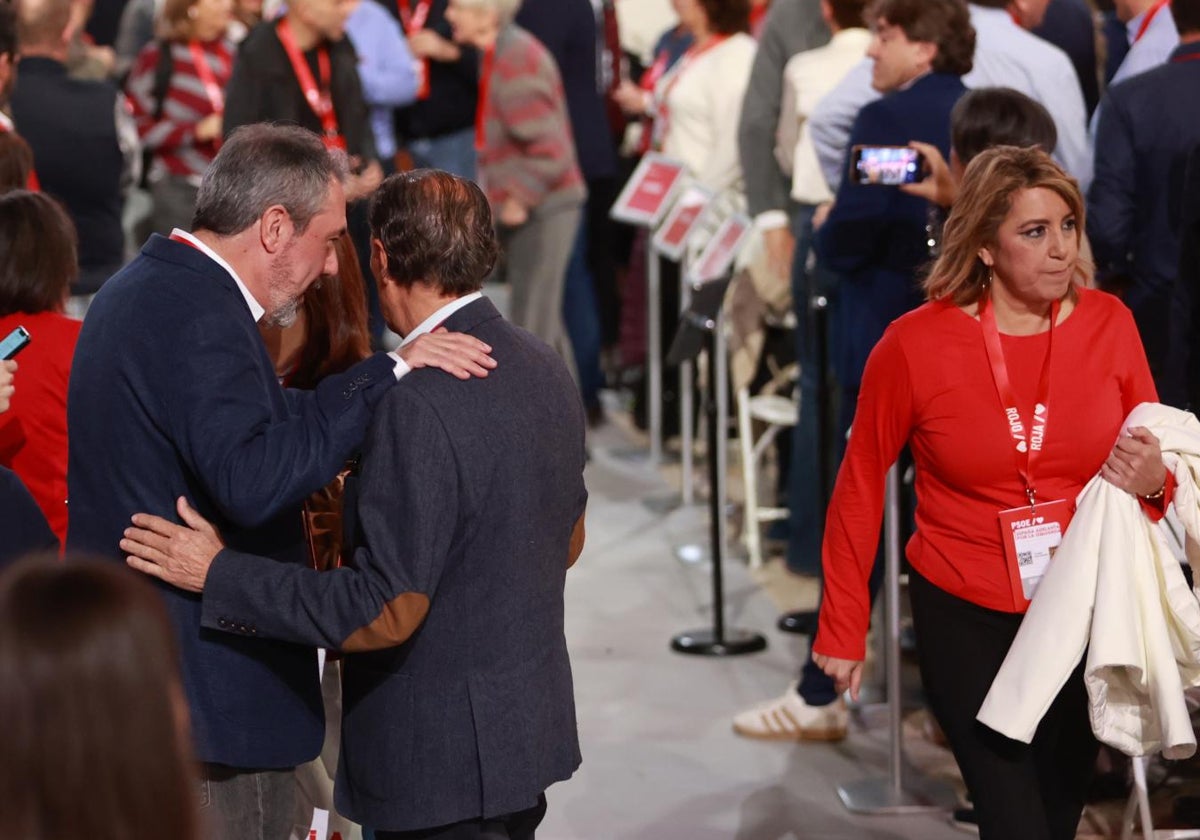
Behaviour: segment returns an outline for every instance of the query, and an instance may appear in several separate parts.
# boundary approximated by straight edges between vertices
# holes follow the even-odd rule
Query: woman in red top
[[[57,203],[43,194],[21,191],[0,195],[0,336],[6,335],[20,324],[31,333],[31,343],[20,353],[20,387],[12,397],[10,411],[0,416],[0,464],[16,472],[35,498],[61,544],[65,539],[67,528],[67,433],[66,402],[71,360],[82,323],[61,314],[77,269],[75,234],[71,221]]]
[[[972,160],[945,230],[943,253],[924,285],[929,303],[894,322],[869,357],[848,450],[831,501],[824,541],[825,591],[813,658],[839,685],[857,696],[869,617],[868,577],[874,560],[883,506],[885,473],[906,443],[916,464],[916,532],[907,546],[912,606],[922,676],[932,711],[945,732],[964,775],[984,838],[1074,838],[1098,744],[1091,734],[1082,673],[1074,674],[1048,712],[1031,746],[1011,741],[976,723],[975,716],[1018,628],[1027,603],[1010,581],[1008,550],[1002,539],[1000,512],[1037,505],[1041,514],[1066,524],[1079,491],[1098,472],[1118,487],[1141,497],[1148,516],[1160,518],[1172,491],[1156,438],[1143,428],[1120,438],[1122,420],[1138,403],[1158,400],[1132,316],[1116,298],[1081,286],[1091,268],[1078,257],[1085,210],[1077,185],[1040,150],[997,147]]]

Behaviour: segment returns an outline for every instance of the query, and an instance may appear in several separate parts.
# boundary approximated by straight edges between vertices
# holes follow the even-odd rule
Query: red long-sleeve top
[[[880,534],[886,473],[907,441],[916,466],[916,530],[905,551],[915,571],[950,594],[987,608],[1014,613],[1025,610],[1012,596],[997,512],[1027,504],[1024,484],[1017,471],[1013,444],[989,364],[979,321],[948,302],[929,303],[893,322],[872,352],[867,363],[850,440],[830,504],[823,547],[824,597],[814,652],[844,659],[863,660],[870,612],[868,581]],[[1133,318],[1122,302],[1103,292],[1081,288],[1075,309],[1055,328],[1046,436],[1033,480],[1040,500],[1066,499],[1071,504],[1111,453],[1125,417],[1137,404],[1158,399]],[[1049,345],[1049,332],[1031,336],[1000,336],[1007,366],[1025,423],[1032,418],[1038,385]],[[1161,516],[1161,510],[1146,506],[1151,516]],[[1167,500],[1173,488],[1168,476]]]
[[[5,335],[18,325],[26,326],[33,337],[31,343],[17,358],[19,369],[15,377],[15,389],[9,412],[0,415],[0,465],[8,467],[19,476],[37,502],[61,544],[65,544],[68,520],[67,495],[68,440],[66,406],[69,373],[81,322],[53,312],[32,314],[14,313],[0,318],[0,335]]]

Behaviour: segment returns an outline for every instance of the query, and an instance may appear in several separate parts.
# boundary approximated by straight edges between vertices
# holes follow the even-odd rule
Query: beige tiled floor
[[[882,709],[869,707],[854,717],[849,737],[839,745],[760,743],[737,738],[730,730],[731,714],[782,692],[804,657],[806,640],[775,631],[777,611],[815,603],[816,582],[789,575],[776,560],[751,574],[736,556],[725,562],[728,623],[765,633],[770,647],[760,654],[726,659],[681,656],[668,649],[672,634],[708,625],[711,613],[709,565],[683,563],[674,556],[677,545],[706,541],[707,521],[703,508],[661,512],[663,502],[679,491],[677,468],[654,470],[627,456],[643,442],[620,413],[590,436],[588,546],[567,580],[567,629],[574,668],[584,765],[573,779],[550,789],[550,810],[539,837],[548,840],[883,840],[948,840],[968,836],[949,826],[943,815],[864,817],[848,814],[837,797],[837,784],[886,773],[887,741]],[[962,787],[951,755],[925,738],[923,711],[907,714],[903,731],[908,759],[919,771]],[[1079,837],[1117,836],[1120,802],[1087,811]],[[1178,787],[1160,793],[1156,801],[1161,818]],[[732,463],[731,496],[740,479]],[[916,683],[911,667],[905,680]]]

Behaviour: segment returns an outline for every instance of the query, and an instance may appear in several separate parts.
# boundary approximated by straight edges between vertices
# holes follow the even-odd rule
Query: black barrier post
[[[717,490],[720,481],[718,451],[721,441],[720,435],[728,432],[719,426],[717,407],[718,389],[728,385],[717,376],[719,314],[728,278],[696,285],[690,306],[681,319],[668,362],[676,365],[685,358],[695,358],[703,348],[707,353],[709,360],[706,393],[707,459],[710,484],[710,530],[712,569],[713,627],[683,632],[672,638],[671,646],[676,652],[710,656],[727,656],[757,652],[767,648],[766,639],[760,634],[738,628],[726,629],[724,615],[723,554],[721,494]]]

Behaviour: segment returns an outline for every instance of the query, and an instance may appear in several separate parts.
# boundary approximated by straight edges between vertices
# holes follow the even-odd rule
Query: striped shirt
[[[579,168],[560,75],[552,57],[543,45],[519,26],[511,25],[501,32],[497,43],[489,93],[484,109],[485,140],[479,152],[479,164],[483,185],[495,211],[511,196],[531,211],[537,208],[547,211],[571,204],[581,204],[586,195],[582,174]]]
[[[217,146],[213,141],[198,142],[195,136],[196,124],[215,112],[186,41],[173,41],[170,45],[173,66],[161,119],[156,120],[155,81],[160,54],[160,41],[153,41],[141,50],[127,81],[127,92],[143,147],[153,152],[150,180],[161,178],[164,173],[197,179],[202,176],[216,154]],[[203,54],[217,84],[224,90],[230,78],[235,47],[227,39],[200,43]]]

